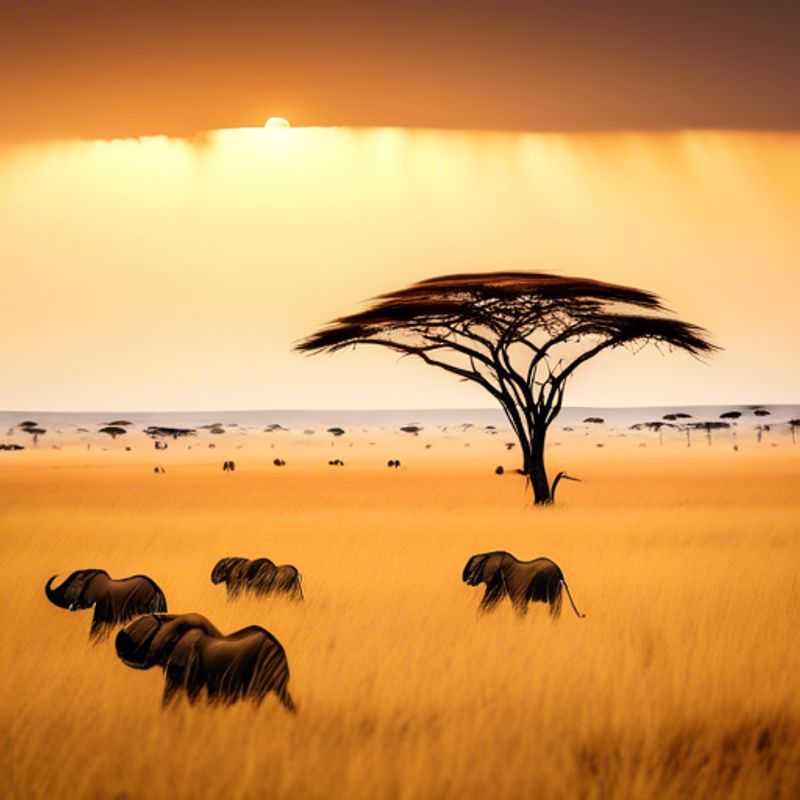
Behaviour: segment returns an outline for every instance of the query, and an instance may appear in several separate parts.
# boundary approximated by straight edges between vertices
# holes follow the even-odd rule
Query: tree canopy
[[[351,346],[368,345],[382,346],[406,356],[416,356],[426,363],[480,385],[498,401],[521,443],[524,472],[531,477],[537,502],[551,502],[553,493],[547,482],[542,456],[546,429],[561,410],[567,381],[582,364],[604,351],[625,346],[637,348],[649,343],[700,357],[716,350],[704,329],[669,316],[659,297],[648,291],[589,279],[534,272],[492,272],[448,275],[425,280],[375,298],[364,311],[336,319],[296,345],[299,352],[334,352]]]

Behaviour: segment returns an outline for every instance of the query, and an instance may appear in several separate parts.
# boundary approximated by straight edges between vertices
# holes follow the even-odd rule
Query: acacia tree
[[[375,345],[414,357],[482,387],[499,403],[519,441],[523,464],[520,470],[529,478],[536,504],[551,504],[560,475],[550,484],[544,459],[547,430],[562,408],[567,382],[579,367],[606,350],[627,346],[636,349],[648,343],[679,349],[698,356],[717,350],[700,327],[657,314],[666,311],[658,297],[647,291],[593,280],[524,271],[449,275],[426,280],[376,298],[367,310],[335,320],[296,345],[298,352],[334,352],[350,346]]]

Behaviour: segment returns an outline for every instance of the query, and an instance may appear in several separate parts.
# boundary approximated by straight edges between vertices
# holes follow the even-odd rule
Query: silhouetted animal
[[[472,556],[464,567],[462,578],[467,585],[475,586],[485,582],[486,590],[479,609],[484,612],[491,611],[505,596],[509,596],[515,610],[520,614],[526,614],[528,602],[543,602],[549,605],[551,617],[557,618],[561,610],[561,594],[562,586],[566,591],[573,609],[578,617],[583,617],[575,605],[562,571],[554,561],[543,557],[528,561],[520,561],[506,551],[496,551]]]
[[[273,461],[274,466],[279,467],[285,466],[286,462],[282,459],[276,457]]]
[[[94,614],[90,631],[90,639],[99,640],[106,637],[114,626],[123,624],[142,614],[167,611],[167,604],[163,591],[150,577],[137,575],[117,580],[112,579],[105,570],[93,569],[77,570],[69,575],[59,587],[51,588],[55,575],[48,580],[45,587],[46,597],[56,606],[72,611],[94,607]]]
[[[338,459],[330,460],[329,459],[328,465],[331,466],[344,466],[344,462],[340,459],[336,458]]]
[[[392,468],[399,468],[400,466],[400,461],[395,459],[396,460],[389,460],[387,463],[387,467]]]
[[[504,475],[505,470],[503,466],[502,465],[498,465],[495,469],[495,474],[500,476]]]
[[[231,460],[229,461],[225,461],[223,464],[223,471],[235,471],[235,462]]]
[[[191,705],[196,702],[205,688],[207,703],[229,705],[247,698],[259,705],[270,691],[274,691],[281,703],[290,711],[295,711],[295,705],[288,690],[289,670],[284,649],[274,636],[260,626],[250,626],[225,636],[206,618],[198,614],[171,615],[167,614],[151,614],[138,618],[118,633],[115,644],[118,657],[129,667],[146,670],[160,665],[165,673],[165,685],[162,700],[164,706],[168,705],[179,692],[184,692]]]
[[[217,562],[211,573],[211,580],[213,584],[226,583],[228,598],[235,598],[242,592],[251,592],[257,595],[266,595],[274,593],[285,594],[294,600],[303,600],[302,577],[296,567],[289,565],[276,566],[268,557],[251,560],[239,557],[226,557]]]

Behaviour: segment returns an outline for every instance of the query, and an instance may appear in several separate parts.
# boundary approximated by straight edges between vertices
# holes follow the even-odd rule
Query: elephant
[[[211,574],[211,580],[213,584],[226,583],[228,598],[235,598],[242,592],[251,592],[257,595],[265,595],[275,593],[287,594],[293,600],[303,600],[302,577],[296,567],[289,565],[276,566],[269,558],[261,558],[253,560],[237,557],[228,557],[220,560],[214,567]]]
[[[576,607],[567,583],[559,566],[549,558],[543,557],[521,562],[505,550],[473,555],[464,567],[462,580],[471,587],[486,583],[486,590],[480,604],[481,612],[490,612],[508,594],[516,612],[521,615],[526,614],[529,601],[548,603],[551,617],[556,618],[560,615],[562,600],[561,589],[565,589],[575,614],[580,618],[586,617]]]
[[[150,577],[137,575],[117,580],[111,578],[103,569],[82,569],[71,573],[58,588],[51,587],[56,575],[48,580],[45,587],[46,596],[54,605],[72,611],[94,607],[94,614],[90,631],[90,639],[96,642],[106,638],[115,626],[126,623],[142,614],[168,611],[164,592]]]
[[[161,666],[166,676],[161,705],[168,706],[180,692],[184,692],[190,704],[197,703],[204,688],[208,705],[230,705],[247,698],[259,706],[269,692],[274,691],[283,706],[293,713],[297,709],[288,690],[289,668],[284,649],[274,636],[262,627],[252,625],[224,636],[206,617],[195,613],[177,615],[156,613],[141,616],[118,632],[115,642],[117,656],[129,667],[146,670],[156,666]]]

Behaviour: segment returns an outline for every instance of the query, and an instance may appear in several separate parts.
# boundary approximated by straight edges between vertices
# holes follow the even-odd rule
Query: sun
[[[283,129],[290,128],[291,126],[288,120],[282,117],[270,117],[266,122],[264,127],[270,129]]]

